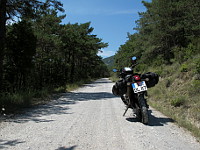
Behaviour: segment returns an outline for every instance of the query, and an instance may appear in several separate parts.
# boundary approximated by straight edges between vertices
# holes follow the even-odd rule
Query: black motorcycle
[[[143,74],[134,73],[133,70],[133,69],[138,63],[136,62],[137,58],[136,57],[132,57],[132,66],[130,67],[126,67],[122,69],[119,71],[117,69],[113,69],[114,73],[115,72],[120,72],[119,76],[121,79],[115,83],[115,84],[112,89],[113,94],[117,96],[120,96],[122,100],[126,106],[126,109],[123,115],[124,116],[129,108],[133,109],[136,116],[143,124],[148,124],[149,120],[148,109],[149,107],[145,98],[146,95],[147,97],[147,88],[155,86],[158,82],[159,78],[157,74],[150,72]]]

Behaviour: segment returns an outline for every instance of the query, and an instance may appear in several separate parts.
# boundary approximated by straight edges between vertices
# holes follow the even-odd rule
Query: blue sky
[[[63,21],[64,24],[71,23],[82,23],[91,22],[91,25],[94,29],[93,34],[97,35],[97,37],[102,39],[102,41],[107,43],[110,45],[106,48],[102,49],[103,53],[98,54],[104,58],[114,55],[121,45],[123,45],[127,40],[127,33],[134,33],[135,21],[139,19],[138,12],[142,12],[145,11],[145,8],[141,2],[143,0],[62,0],[63,5],[65,10],[66,17]]]

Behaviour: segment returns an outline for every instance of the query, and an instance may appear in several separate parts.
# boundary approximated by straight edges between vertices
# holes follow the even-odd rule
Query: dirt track
[[[186,131],[176,126],[171,119],[166,117],[160,113],[151,108],[150,109],[150,121],[149,125],[144,125],[131,116],[131,110],[128,111],[125,117],[122,116],[125,108],[119,97],[116,97],[111,94],[111,88],[113,84],[109,80],[104,78],[96,81],[70,93],[65,93],[58,99],[34,109],[29,109],[24,115],[19,115],[0,124],[0,149],[19,150],[200,150],[200,144]]]

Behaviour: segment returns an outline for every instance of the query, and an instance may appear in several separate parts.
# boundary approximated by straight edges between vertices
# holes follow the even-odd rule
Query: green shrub
[[[162,75],[163,71],[161,69],[154,72],[157,73],[160,77]]]
[[[185,97],[181,96],[182,97],[178,97],[176,98],[171,100],[170,103],[171,105],[175,107],[179,107],[185,103]]]
[[[186,49],[185,47],[185,57],[184,55],[185,59],[188,59],[195,55],[195,54],[197,50],[197,49],[191,42],[187,47]]]
[[[30,106],[33,95],[33,93],[29,92],[19,92],[17,93],[9,94],[5,94],[1,96],[0,103],[0,105],[13,106],[18,106],[22,107],[20,106],[25,107]]]
[[[145,72],[146,68],[147,70],[147,65],[145,64],[139,64],[136,68],[136,70],[134,71],[139,72]]]
[[[180,68],[180,71],[183,72],[187,72],[188,70],[188,65],[186,64],[182,64]]]
[[[195,67],[196,65],[195,72],[196,72],[200,74],[200,58],[198,58],[195,62]]]
[[[55,88],[54,91],[56,93],[62,93],[66,92],[66,86],[60,86],[62,87]]]
[[[185,61],[185,49],[180,47],[174,47],[172,51],[173,51],[174,55],[176,61],[181,64],[181,63]],[[173,59],[173,61],[174,61],[174,60]]]
[[[47,88],[43,88],[43,89],[35,91],[34,94],[34,96],[32,97],[37,98],[44,98],[48,97],[50,93],[50,89]]]
[[[166,79],[165,82],[165,86],[166,88],[170,87],[170,86],[172,83],[170,79]]]
[[[194,82],[193,80],[189,90],[189,93],[191,96],[196,95],[200,93],[200,80],[194,80]]]

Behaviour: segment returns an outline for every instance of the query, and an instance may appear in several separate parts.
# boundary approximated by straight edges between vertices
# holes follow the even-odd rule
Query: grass
[[[162,66],[163,71],[159,71],[161,77],[159,83],[154,87],[149,89],[149,104],[153,107],[162,112],[162,113],[175,120],[179,126],[181,126],[187,129],[199,140],[200,140],[200,80],[198,80],[194,79],[195,71],[194,72],[195,69],[193,65],[192,65],[190,61],[187,66],[187,71],[185,66],[183,65],[176,64],[169,66]],[[152,68],[155,70],[161,70],[161,67],[157,68]],[[168,74],[165,73],[168,72]]]
[[[93,81],[91,80],[82,80],[75,83],[68,84],[65,86],[59,87],[54,89],[48,88],[44,88],[40,90],[35,90],[19,91],[15,93],[7,93],[1,94],[0,99],[0,114],[3,113],[15,113],[19,110],[23,108],[31,107],[39,104],[43,104],[49,101],[50,100],[52,95],[66,92],[72,91],[78,88],[84,84]],[[1,111],[3,108],[4,112]]]
[[[14,113],[23,108],[31,107],[32,106],[45,101],[48,99],[50,93],[51,92],[46,89],[42,89],[44,90],[36,91],[19,91],[15,93],[9,93],[5,94],[5,93],[1,95],[0,100],[0,107],[1,109],[5,109],[5,111],[7,114],[12,113]]]
[[[173,100],[172,98],[170,102],[171,106],[178,107],[179,107],[185,104],[183,103],[186,101],[184,96],[178,96],[179,97],[175,97]]]
[[[67,91],[71,91],[75,90],[85,84],[90,83],[95,80],[97,79],[88,79],[86,80],[81,80],[74,83],[68,84],[67,83],[66,90]]]

